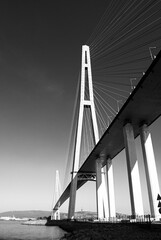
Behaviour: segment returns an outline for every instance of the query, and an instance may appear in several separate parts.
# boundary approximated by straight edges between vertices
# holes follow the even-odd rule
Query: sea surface
[[[24,225],[20,224],[23,222],[17,221],[0,221],[0,240],[42,240],[59,240],[65,233],[63,230],[58,227],[50,226],[52,227],[42,226]]]

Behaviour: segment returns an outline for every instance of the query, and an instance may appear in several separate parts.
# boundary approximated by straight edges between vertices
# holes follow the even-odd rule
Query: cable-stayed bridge
[[[78,88],[78,94],[75,106],[75,114],[73,120],[73,126],[71,134],[71,147],[69,153],[70,162],[73,165],[71,169],[68,161],[68,168],[72,174],[71,181],[62,194],[54,207],[55,211],[62,205],[67,198],[70,198],[68,216],[70,218],[74,217],[75,206],[76,190],[78,189],[88,181],[96,181],[97,203],[98,219],[116,217],[115,202],[115,197],[113,179],[112,159],[125,148],[126,154],[131,210],[131,215],[144,215],[137,156],[136,153],[135,138],[140,135],[145,168],[151,217],[158,218],[157,200],[157,196],[160,192],[154,154],[149,127],[161,114],[161,52],[159,52],[161,45],[161,36],[160,32],[161,22],[161,1],[134,1],[120,1],[121,4],[111,1],[105,13],[91,36],[87,42],[90,48],[85,44],[82,49],[82,57],[81,70]]]

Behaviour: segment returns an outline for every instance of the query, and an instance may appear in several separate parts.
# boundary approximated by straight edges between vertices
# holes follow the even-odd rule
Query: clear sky
[[[52,202],[55,177],[55,172],[58,168],[62,180],[64,174],[70,129],[76,88],[80,66],[81,52],[81,47],[89,37],[99,19],[104,11],[106,1],[102,0],[101,6],[99,0],[95,1],[91,0],[85,1],[64,0],[56,1],[28,0],[24,1],[18,0],[13,1],[3,0],[0,3],[0,133],[0,191],[1,195],[0,202],[0,211],[35,209],[50,210]]]
[[[107,5],[108,0],[80,0],[82,1],[70,0],[48,1],[42,0],[1,0],[0,3],[0,195],[0,212],[15,210],[51,210],[53,196],[55,183],[55,173],[58,168],[62,185],[68,149],[68,143],[72,118],[77,81],[80,68],[81,52],[81,46],[85,44],[102,15]],[[126,176],[125,158],[124,153],[114,160],[114,173],[116,177],[115,184],[117,192],[117,211],[129,212],[129,200],[125,201],[127,197],[127,191],[125,187],[127,183]],[[77,204],[76,210],[95,210],[95,188],[94,183],[89,183],[78,191]],[[160,150],[161,140],[159,140],[160,127],[161,121],[159,120],[151,127],[154,138],[154,142],[158,171],[160,173],[161,168],[160,157]],[[61,210],[67,211],[67,202]],[[145,183],[145,178],[144,169],[141,175]],[[120,172],[123,180],[121,185],[119,180]],[[117,168],[119,157],[123,159]],[[147,206],[147,193],[145,193],[145,201]],[[159,174],[159,179],[161,184],[161,178]],[[83,196],[87,196],[87,200]],[[140,157],[140,150],[138,153]]]

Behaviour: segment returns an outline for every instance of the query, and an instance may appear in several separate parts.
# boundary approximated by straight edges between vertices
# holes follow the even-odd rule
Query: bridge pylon
[[[68,214],[68,218],[70,219],[74,218],[75,207],[76,195],[78,176],[77,178],[77,173],[79,169],[80,155],[81,146],[81,142],[83,123],[83,117],[85,108],[90,108],[91,120],[93,131],[94,145],[95,143],[96,145],[99,140],[99,134],[96,116],[94,101],[93,90],[92,75],[91,66],[90,51],[88,46],[84,45],[83,47],[82,45],[82,52],[81,73],[80,95],[79,116],[78,114],[77,130],[75,142],[75,147],[73,163],[72,175],[70,192],[70,196]],[[97,208],[98,212],[102,212],[104,208],[105,210],[105,204],[107,207],[107,203],[106,201],[107,197],[104,197],[107,195],[106,192],[105,184],[102,185],[105,187],[101,187],[97,193]],[[98,169],[96,176],[96,182],[98,182],[97,179],[98,176],[102,178],[104,178],[104,174],[98,173]],[[85,88],[88,88],[88,96],[86,95],[85,94]],[[105,182],[103,179],[101,182]],[[100,209],[101,207],[102,209],[101,211]],[[101,216],[103,216],[102,213]]]

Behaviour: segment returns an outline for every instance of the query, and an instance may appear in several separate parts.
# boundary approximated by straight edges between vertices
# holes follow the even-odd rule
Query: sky
[[[81,48],[87,41],[105,10],[107,6],[107,0],[83,0],[79,1],[69,0],[50,1],[40,0],[1,0],[0,3],[0,167],[0,212],[18,210],[51,210],[54,191],[56,170],[59,170],[61,184],[63,185],[68,148],[70,131],[75,98],[77,82],[80,69],[81,55]],[[119,212],[129,212],[129,199],[124,201],[128,194],[127,190],[125,191],[127,184],[127,177],[124,152],[114,160],[114,176],[118,176],[115,181],[117,200],[116,205]],[[87,183],[83,188],[78,191],[76,210],[89,210],[96,211],[95,192],[95,187],[94,183]],[[161,121],[159,119],[151,128],[153,135],[157,165],[159,172],[161,168],[160,157],[160,148],[161,140],[159,140],[158,131]],[[148,210],[147,197],[147,193],[143,183],[143,190],[145,194],[144,200]],[[68,202],[62,207],[62,211],[67,211]],[[120,184],[119,177],[121,172],[124,180]],[[145,175],[143,169],[141,177],[145,183]],[[124,159],[118,167],[119,158]],[[140,163],[142,170],[144,164]],[[92,205],[90,199],[94,199]],[[139,147],[139,139],[137,143]],[[159,175],[160,184],[161,179]]]
[[[99,19],[104,11],[106,5],[106,1],[102,0],[101,5],[99,0],[77,1],[71,0],[67,1],[63,0],[57,1],[27,0],[23,1],[19,0],[12,1],[4,0],[0,1],[0,114],[0,130],[1,134],[0,141],[0,189],[1,194],[0,207],[0,212],[12,210],[28,210],[33,209],[50,210],[52,205],[53,194],[55,183],[55,173],[58,168],[60,174],[61,182],[63,182],[63,178],[68,148],[68,143],[76,89],[80,67],[81,51],[81,47],[89,37]]]

